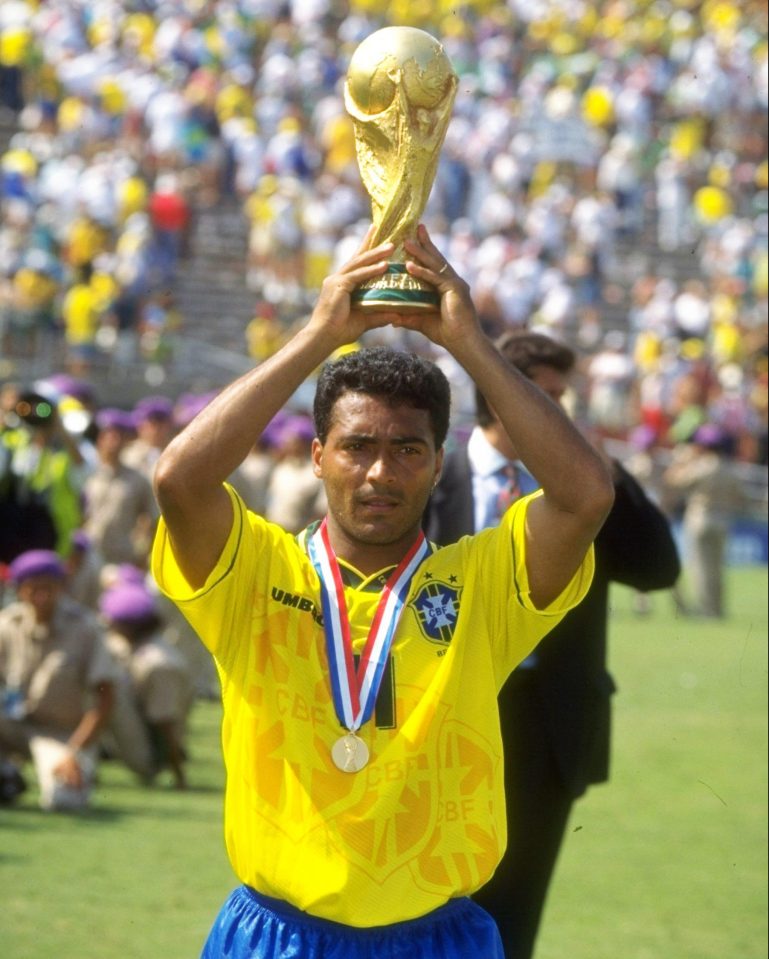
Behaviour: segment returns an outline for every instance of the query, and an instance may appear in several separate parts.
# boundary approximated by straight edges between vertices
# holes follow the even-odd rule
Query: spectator
[[[314,520],[321,518],[325,512],[325,499],[311,459],[311,448],[315,433],[311,418],[301,415],[290,415],[279,425],[274,452],[276,461],[271,471],[268,483],[265,517],[290,532],[297,533]]]
[[[162,396],[147,396],[138,401],[133,411],[133,420],[136,436],[128,441],[121,454],[122,462],[141,473],[151,482],[158,457],[174,434],[173,413],[173,403],[170,398]]]
[[[266,515],[271,475],[276,465],[282,430],[286,422],[293,415],[286,410],[282,410],[269,423],[231,479],[234,487],[243,498],[249,509],[261,515]]]
[[[76,443],[63,427],[54,398],[35,391],[22,391],[11,397],[12,406],[6,413],[0,436],[0,505],[3,514],[0,529],[1,556],[6,563],[23,551],[32,547],[53,549],[65,558],[71,549],[71,536],[81,522],[81,501],[83,457]]]
[[[685,569],[693,591],[696,613],[705,617],[722,618],[726,613],[724,590],[727,537],[732,523],[744,506],[744,493],[739,480],[730,467],[726,434],[712,423],[706,423],[695,430],[691,441],[677,448],[673,460],[663,475],[663,482],[669,493],[677,494],[683,501],[683,524]]]
[[[106,735],[106,741],[114,745],[115,757],[121,760],[146,783],[151,783],[163,769],[170,769],[176,789],[186,789],[187,781],[185,767],[186,752],[184,746],[188,713],[192,702],[191,679],[188,667],[181,653],[166,641],[162,621],[157,611],[155,599],[145,584],[127,582],[118,583],[101,594],[99,609],[108,626],[107,645],[123,670],[116,688],[115,704]]]
[[[71,539],[72,547],[65,561],[66,574],[65,591],[75,601],[95,612],[98,608],[98,600],[101,594],[101,576],[104,562],[88,536],[81,530],[74,530]]]
[[[67,369],[73,376],[80,377],[86,376],[99,353],[97,345],[97,333],[102,316],[102,305],[97,292],[92,284],[93,266],[89,261],[78,267],[76,279],[64,296],[61,307],[61,311],[67,350]]]
[[[605,333],[602,349],[588,360],[587,371],[589,380],[588,413],[590,421],[604,437],[621,437],[626,435],[633,419],[632,393],[635,381],[635,370],[632,358],[627,352],[625,335],[616,329]]]
[[[129,413],[115,408],[103,408],[96,416],[97,434],[96,438],[97,466],[84,482],[85,516],[83,528],[107,564],[131,563],[140,566],[145,566],[154,525],[154,503],[150,484],[144,475],[123,463],[121,459],[123,451],[133,433],[133,423]]]
[[[61,559],[52,551],[32,550],[18,556],[10,566],[10,577],[16,588],[17,599],[0,612],[0,682],[3,692],[3,708],[0,720],[0,757],[5,763],[16,757],[32,760],[39,785],[41,806],[48,810],[81,810],[89,804],[98,760],[97,741],[112,708],[116,666],[108,652],[96,616],[63,595],[65,570]]]
[[[159,176],[154,189],[149,198],[148,210],[153,231],[152,258],[155,283],[160,287],[167,287],[174,283],[180,257],[185,249],[187,233],[190,227],[191,211],[178,177],[170,173]]]

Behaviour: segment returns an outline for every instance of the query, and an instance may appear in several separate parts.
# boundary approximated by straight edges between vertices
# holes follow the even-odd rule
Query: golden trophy
[[[352,296],[357,307],[367,310],[395,310],[401,313],[436,309],[440,299],[435,288],[409,275],[405,267],[404,239],[414,236],[431,191],[459,80],[442,45],[426,31],[410,27],[385,27],[370,35],[355,49],[347,73],[344,91],[346,109],[353,120],[358,165],[363,183],[371,199],[374,234],[372,246],[389,241],[396,246],[386,274],[359,287]]]

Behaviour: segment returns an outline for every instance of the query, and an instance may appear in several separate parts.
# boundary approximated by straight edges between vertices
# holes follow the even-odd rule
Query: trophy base
[[[433,286],[418,280],[407,272],[405,266],[400,263],[389,263],[387,272],[382,276],[358,287],[352,294],[352,301],[355,308],[368,312],[384,312],[411,313],[437,311],[440,307],[440,296]]]

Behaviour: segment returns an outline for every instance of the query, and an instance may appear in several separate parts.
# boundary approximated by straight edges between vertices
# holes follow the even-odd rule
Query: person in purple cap
[[[211,401],[215,396],[217,392],[213,391],[205,394],[195,394],[191,393],[183,394],[178,400],[174,407],[173,414],[173,419],[175,427],[179,430],[185,428]]]
[[[266,517],[290,532],[297,533],[314,520],[321,518],[325,512],[326,501],[322,485],[315,473],[311,458],[312,441],[315,433],[312,421],[307,415],[294,414],[286,416],[279,429],[274,454],[277,461],[272,471],[267,492]]]
[[[104,562],[89,537],[81,528],[73,533],[71,538],[72,548],[65,561],[67,574],[66,591],[71,598],[94,611],[98,608],[98,601],[101,590],[100,578]]]
[[[99,602],[100,613],[108,628],[107,645],[121,667],[121,678],[116,689],[115,705],[105,739],[113,747],[115,755],[147,784],[152,782],[162,769],[170,769],[176,789],[187,788],[184,741],[188,714],[193,698],[190,672],[183,655],[166,640],[155,597],[144,584],[134,581],[123,581],[104,591]]]
[[[18,556],[10,565],[10,576],[17,598],[0,612],[0,688],[3,692],[0,713],[0,759],[4,763],[32,761],[39,786],[41,807],[51,810],[77,810],[85,808],[90,800],[98,758],[97,743],[112,708],[117,666],[106,645],[102,628],[96,616],[64,594],[65,567],[56,553],[49,550],[30,550]]]
[[[133,411],[133,419],[136,435],[125,447],[122,454],[122,460],[128,466],[139,471],[151,482],[157,460],[174,434],[173,411],[173,403],[169,398],[161,396],[145,397],[137,403]]]
[[[134,434],[132,416],[128,412],[113,408],[104,408],[98,413],[96,419],[97,434],[95,442],[98,460],[96,468],[87,478],[84,485],[85,505],[85,520],[82,526],[106,563],[130,563],[144,567],[154,525],[155,507],[150,483],[144,475],[123,463],[122,454],[125,447]]]
[[[731,524],[745,506],[746,494],[730,463],[728,435],[716,424],[706,423],[696,429],[689,442],[676,447],[671,461],[662,478],[665,490],[683,506],[682,530],[684,543],[684,562],[688,584],[694,594],[695,612],[705,617],[720,618],[725,615],[724,580],[727,541]]]
[[[286,410],[280,410],[275,415],[252,447],[244,460],[231,476],[230,480],[250,510],[262,515],[266,514],[268,491],[270,478],[277,461],[277,454],[282,426],[290,415]]]
[[[56,373],[49,376],[42,382],[51,386],[61,397],[71,397],[80,401],[87,409],[93,409],[95,401],[95,394],[94,387],[87,381],[73,376],[67,373]]]

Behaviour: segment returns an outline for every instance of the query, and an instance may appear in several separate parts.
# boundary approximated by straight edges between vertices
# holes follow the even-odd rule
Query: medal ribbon
[[[383,589],[357,670],[354,661],[350,628],[340,568],[329,539],[326,518],[308,542],[308,553],[320,579],[325,635],[334,705],[340,722],[353,733],[371,717],[394,636],[414,574],[429,550],[429,544],[422,533],[389,577]]]

